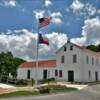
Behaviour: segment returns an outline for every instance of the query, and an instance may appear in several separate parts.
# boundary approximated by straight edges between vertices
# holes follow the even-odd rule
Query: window
[[[73,63],[76,63],[77,61],[77,55],[75,53],[73,56]]]
[[[94,58],[92,56],[92,65],[94,65]]]
[[[59,77],[62,77],[62,70],[59,70]]]
[[[65,61],[65,57],[63,56],[61,56],[61,63],[64,63]]]
[[[55,76],[58,76],[58,70],[55,70]]]
[[[30,79],[30,73],[31,73],[29,69],[27,72],[27,78]]]
[[[64,51],[66,51],[66,46],[64,46]]]
[[[73,46],[70,46],[70,50],[73,50]]]
[[[86,63],[89,64],[89,58],[90,57],[86,56]]]

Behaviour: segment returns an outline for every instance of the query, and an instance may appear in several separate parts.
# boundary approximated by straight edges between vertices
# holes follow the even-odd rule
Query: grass
[[[68,87],[67,87],[63,85],[46,85],[48,86],[44,86],[40,87],[41,93],[54,93],[65,92],[76,91],[77,89],[76,88]]]
[[[37,91],[39,92],[35,91],[31,91],[33,90],[28,91],[22,90],[24,91],[18,91],[9,93],[1,94],[0,93],[0,98],[14,97],[25,96],[31,96],[29,95],[34,96],[46,93],[46,94],[53,93],[58,93],[67,92],[76,91],[77,89],[76,88],[68,87],[60,85],[48,85],[46,86],[40,87],[42,90],[42,92]],[[48,93],[48,91],[49,91],[49,92]]]
[[[24,96],[35,95],[39,95],[39,93],[35,91],[17,91],[15,92],[8,93],[2,94],[0,94],[0,98],[15,97],[22,96]]]
[[[70,88],[72,87],[68,88],[70,87],[63,89],[55,89],[51,90],[51,93],[55,93],[66,92],[76,91],[78,89],[74,88]]]

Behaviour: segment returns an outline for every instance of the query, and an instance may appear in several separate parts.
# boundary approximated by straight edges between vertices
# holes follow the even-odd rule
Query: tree
[[[17,69],[20,63],[21,64],[23,61],[24,63],[24,60],[14,57],[11,52],[7,51],[6,53],[2,52],[1,51],[0,58],[0,75],[9,75],[10,72],[12,76],[13,74],[13,77],[16,77],[17,72],[16,74],[17,70]]]
[[[86,47],[91,50],[96,52],[100,52],[100,44],[96,46],[94,45],[90,45]]]
[[[89,45],[88,47],[87,45],[87,48],[93,51],[97,52],[97,47],[93,45]]]

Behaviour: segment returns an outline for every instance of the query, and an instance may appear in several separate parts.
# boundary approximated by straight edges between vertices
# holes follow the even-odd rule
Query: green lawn
[[[74,88],[64,88],[66,89],[62,88],[64,89],[53,89],[52,88],[51,93],[56,93],[63,92],[67,92],[76,91],[78,89]]]
[[[35,91],[24,91],[26,90],[22,91],[18,91],[9,93],[1,94],[0,93],[0,98],[14,97],[23,96],[31,96],[29,95],[34,96],[46,93],[46,94],[53,93],[59,93],[66,92],[75,91],[78,89],[69,87],[58,85],[46,85],[48,86],[44,86],[40,88],[41,92],[37,91],[39,92]]]
[[[15,92],[8,93],[2,94],[0,94],[0,98],[13,97],[24,96],[35,95],[39,95],[39,93],[35,91],[17,91]]]

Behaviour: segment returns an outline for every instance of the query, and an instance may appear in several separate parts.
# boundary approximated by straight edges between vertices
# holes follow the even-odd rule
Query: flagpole
[[[39,26],[38,24],[37,33],[37,43],[36,56],[36,76],[35,83],[35,87],[37,90],[38,80],[38,61],[39,49]],[[38,23],[39,23],[39,22],[38,21]]]
[[[42,19],[41,21],[39,16],[38,21],[37,34],[37,47],[36,52],[37,50],[36,59],[36,76],[35,83],[35,87],[37,90],[38,80],[38,69],[39,63],[38,65],[39,61],[38,63],[39,50],[39,32],[41,27],[47,26],[49,23],[51,19],[51,17],[45,18],[47,19],[41,18]],[[40,27],[40,22],[42,26]],[[43,24],[44,25],[42,25],[42,24]]]

